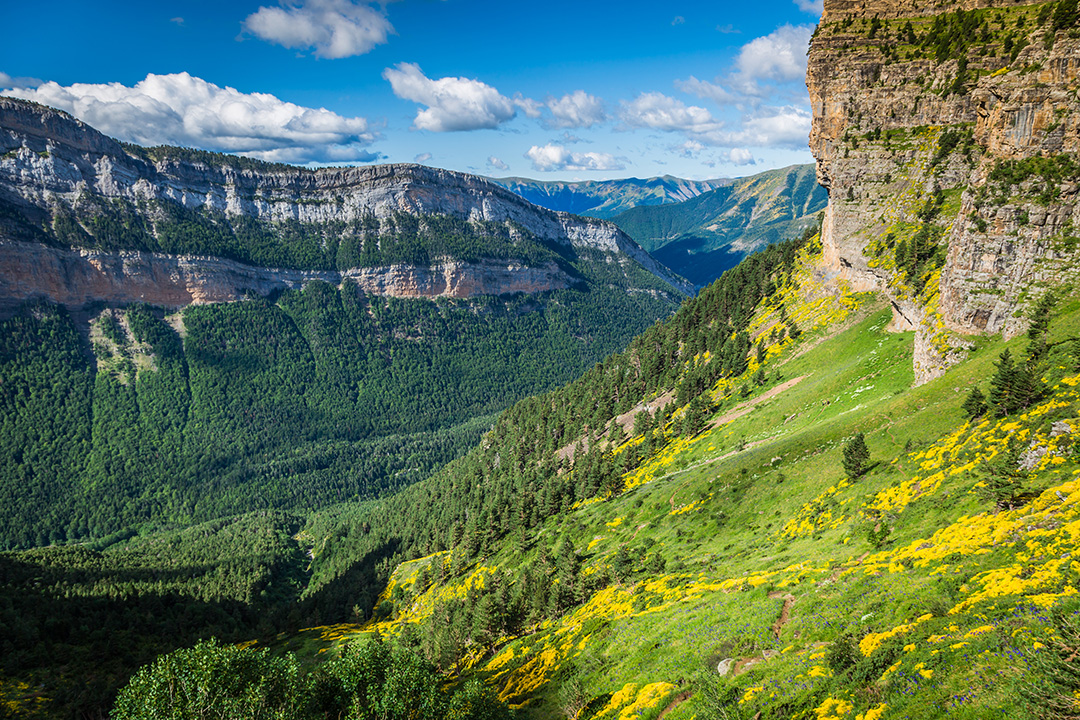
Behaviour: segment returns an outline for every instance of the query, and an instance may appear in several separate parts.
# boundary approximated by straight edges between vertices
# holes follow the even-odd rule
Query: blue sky
[[[0,87],[4,92],[65,109],[110,135],[141,144],[177,144],[301,164],[412,162],[495,176],[513,175],[546,179],[598,179],[671,175],[696,179],[744,175],[812,159],[806,146],[810,110],[803,79],[807,41],[820,14],[820,0],[765,0],[758,2],[657,2],[410,0],[373,4],[343,0],[319,0],[120,3],[10,2],[1,13],[9,30],[0,49]]]

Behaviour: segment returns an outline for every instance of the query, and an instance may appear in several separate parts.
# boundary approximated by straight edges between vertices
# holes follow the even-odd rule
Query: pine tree
[[[1051,318],[1050,314],[1056,301],[1052,292],[1047,292],[1040,300],[1032,312],[1031,321],[1027,333],[1029,342],[1027,366],[1033,371],[1036,367],[1045,357],[1048,350],[1046,339]]]
[[[845,445],[843,453],[843,467],[848,477],[853,479],[858,477],[864,473],[867,469],[867,464],[870,457],[869,449],[866,444],[864,434],[860,431]]]
[[[1014,409],[1015,401],[1013,397],[1013,390],[1016,383],[1017,369],[1012,359],[1010,350],[1006,349],[999,357],[999,361],[995,365],[996,370],[994,375],[991,379],[989,394],[989,405],[994,408],[994,414],[998,417],[1003,417]]]
[[[991,382],[988,404],[994,409],[995,416],[1002,417],[1027,407],[1040,395],[1040,389],[1037,381],[1031,370],[1025,366],[1016,364],[1013,360],[1010,352],[1007,348],[1001,355],[995,366],[996,370]]]
[[[1055,6],[1054,12],[1052,18],[1052,26],[1055,31],[1060,30],[1068,29],[1077,24],[1080,13],[1077,0],[1060,0]]]
[[[980,417],[986,413],[987,409],[986,398],[976,385],[962,405],[962,408],[969,419],[974,419]]]

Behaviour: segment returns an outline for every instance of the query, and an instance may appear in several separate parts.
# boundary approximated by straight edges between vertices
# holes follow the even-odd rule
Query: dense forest
[[[257,513],[183,529],[127,538],[110,538],[107,542],[36,549],[19,553],[0,553],[0,702],[23,696],[21,711],[32,718],[39,712],[49,717],[100,716],[112,704],[117,688],[128,680],[133,669],[154,659],[159,654],[189,643],[194,636],[238,642],[260,633],[269,634],[299,624],[295,601],[306,581],[304,556],[293,538],[303,518],[273,512]],[[35,703],[34,687],[48,687],[48,702]],[[21,691],[15,677],[32,680]]]
[[[325,539],[317,554],[307,595],[316,619],[324,623],[344,619],[358,606],[369,613],[390,572],[399,562],[453,548],[456,568],[467,566],[506,536],[516,536],[524,547],[531,542],[530,531],[545,519],[592,497],[619,493],[621,476],[658,451],[673,437],[665,429],[677,408],[687,405],[674,429],[694,434],[716,408],[706,403],[702,393],[720,378],[742,375],[755,352],[746,329],[758,303],[778,297],[777,289],[790,283],[796,254],[817,232],[813,227],[800,239],[778,243],[746,259],[681,307],[673,318],[654,325],[633,340],[625,351],[610,356],[573,382],[552,392],[522,400],[505,412],[478,447],[424,482],[383,500],[339,507],[313,517],[305,533]],[[557,598],[549,608],[548,578],[537,578],[532,593],[518,587],[519,596],[538,600],[541,614],[561,606]],[[606,438],[621,440],[631,433],[642,440],[618,455],[611,453]],[[630,432],[611,419],[636,410]],[[643,401],[658,398],[667,400],[652,412],[644,409]],[[801,330],[789,319],[783,333],[794,338]]]
[[[146,522],[195,522],[254,509],[311,510],[337,502],[374,497],[418,480],[475,444],[494,414],[520,398],[565,383],[669,310],[672,302],[660,293],[627,293],[624,268],[583,251],[575,260],[583,286],[534,296],[481,297],[465,300],[412,300],[366,296],[347,282],[340,289],[318,281],[275,298],[188,308],[179,316],[146,306],[91,309],[89,327],[60,307],[33,302],[0,324],[0,432],[0,547],[37,546],[69,540],[101,537]],[[659,282],[638,267],[637,285]]]

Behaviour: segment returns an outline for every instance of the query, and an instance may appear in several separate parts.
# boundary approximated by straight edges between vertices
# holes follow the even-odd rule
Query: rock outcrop
[[[8,300],[38,295],[69,303],[94,298],[142,298],[168,305],[233,299],[242,294],[295,286],[312,277],[337,282],[350,277],[366,292],[415,297],[534,292],[567,287],[573,279],[553,262],[506,258],[436,256],[424,265],[396,263],[382,267],[342,268],[337,272],[256,268],[223,259],[120,250],[44,247],[59,216],[77,216],[88,200],[106,207],[119,204],[141,215],[153,229],[153,208],[165,203],[206,215],[247,218],[265,227],[290,222],[306,227],[358,222],[371,217],[384,220],[400,215],[445,216],[469,222],[500,223],[510,234],[525,234],[549,246],[600,251],[618,263],[637,263],[668,285],[674,295],[691,292],[693,286],[664,268],[613,224],[538,208],[502,187],[478,177],[416,165],[391,165],[310,170],[178,149],[146,149],[124,146],[65,113],[24,101],[0,97],[0,241],[0,290]]]
[[[916,377],[920,383],[938,376],[962,355],[965,334],[1001,332],[1010,337],[1027,327],[1023,309],[1049,285],[1064,281],[1074,272],[1072,227],[1079,221],[1076,191],[1080,173],[1075,154],[1080,148],[1080,104],[1075,95],[1080,64],[1080,43],[1067,28],[1054,28],[1056,3],[978,0],[958,3],[826,0],[822,21],[812,42],[807,79],[813,110],[811,147],[818,161],[819,180],[831,193],[823,234],[826,275],[848,281],[854,290],[882,290],[890,295],[895,311],[894,327],[916,330]]]

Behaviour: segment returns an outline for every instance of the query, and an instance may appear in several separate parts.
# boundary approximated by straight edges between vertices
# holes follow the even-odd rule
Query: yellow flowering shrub
[[[897,626],[889,630],[878,633],[871,633],[867,635],[860,641],[859,646],[860,651],[864,656],[868,657],[887,640],[902,634],[906,634],[914,629],[920,624],[933,617],[929,615],[922,615],[913,622]]]
[[[847,519],[843,514],[833,518],[831,505],[838,494],[852,485],[851,480],[843,479],[821,493],[808,503],[804,504],[796,513],[795,517],[788,521],[780,531],[780,537],[791,539],[809,536],[820,530],[837,528]]]
[[[664,682],[654,682],[639,688],[635,683],[629,683],[612,695],[608,703],[593,717],[597,720],[608,718],[615,720],[632,720],[640,716],[643,712],[658,706],[675,689],[674,685]]]
[[[846,717],[853,711],[854,705],[846,700],[828,697],[823,703],[814,710],[814,717],[818,720],[834,720]]]
[[[856,716],[856,720],[880,720],[887,708],[887,703],[882,703],[869,710],[865,713],[861,713]]]

